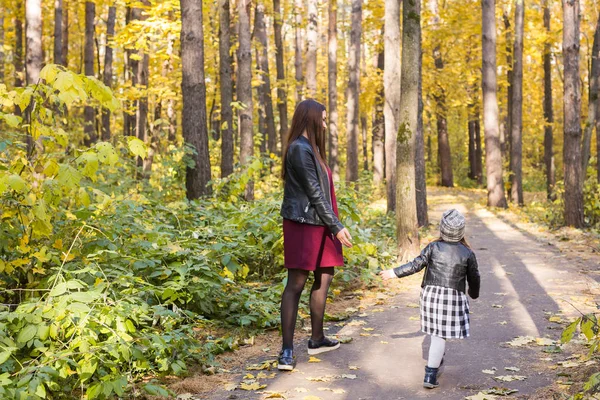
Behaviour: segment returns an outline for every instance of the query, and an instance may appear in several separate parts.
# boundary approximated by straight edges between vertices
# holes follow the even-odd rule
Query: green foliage
[[[561,337],[561,343],[567,343],[571,341],[578,329],[580,333],[584,336],[588,343],[590,356],[596,353],[600,353],[600,327],[598,323],[598,315],[594,314],[586,314],[588,315],[583,315],[572,322],[565,328]],[[600,388],[600,373],[593,373],[585,384],[582,391],[575,395],[574,398],[584,398],[584,394],[596,393]]]

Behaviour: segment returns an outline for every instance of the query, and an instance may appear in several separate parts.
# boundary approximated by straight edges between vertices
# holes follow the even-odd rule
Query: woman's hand
[[[387,269],[389,270],[384,270],[380,272],[379,271],[379,276],[384,280],[393,279],[391,278],[396,278],[396,274],[395,274],[393,269]]]
[[[347,228],[343,228],[336,236],[337,238],[344,246],[348,247],[352,247],[352,238]]]

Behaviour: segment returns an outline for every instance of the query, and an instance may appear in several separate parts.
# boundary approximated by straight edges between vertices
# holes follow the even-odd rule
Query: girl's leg
[[[328,290],[334,275],[334,267],[326,267],[324,268],[319,268],[314,271],[314,282],[311,289],[310,302],[311,324],[312,329],[311,338],[314,341],[321,341],[324,337],[323,322]]]
[[[427,366],[431,368],[439,368],[445,352],[446,339],[431,335],[431,340],[428,359]]]
[[[282,349],[293,349],[293,339],[298,310],[299,301],[305,284],[308,277],[309,271],[307,271],[296,269],[288,269],[288,276],[287,283],[282,296],[281,307],[281,321],[283,342]]]

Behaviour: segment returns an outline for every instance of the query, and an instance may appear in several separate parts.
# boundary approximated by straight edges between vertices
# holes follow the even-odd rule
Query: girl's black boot
[[[437,379],[438,368],[431,368],[427,366],[425,368],[425,375],[423,385],[423,387],[430,389],[435,388],[439,386],[439,382],[438,384]]]

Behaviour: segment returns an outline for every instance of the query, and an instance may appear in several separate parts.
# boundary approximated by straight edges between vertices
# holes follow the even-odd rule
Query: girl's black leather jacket
[[[479,298],[480,280],[477,261],[474,252],[461,243],[446,242],[439,240],[431,243],[423,249],[420,255],[410,262],[393,269],[398,278],[413,274],[427,267],[422,282],[422,287],[429,285],[440,286],[455,289],[464,293],[466,288],[466,280],[468,283],[468,294],[474,299]]]
[[[281,208],[281,216],[286,219],[308,224],[325,226],[335,235],[344,228],[335,214],[332,207],[331,192],[329,177],[316,158],[309,141],[305,136],[301,136],[290,144],[285,160],[286,166],[286,174],[284,188],[284,196]]]

